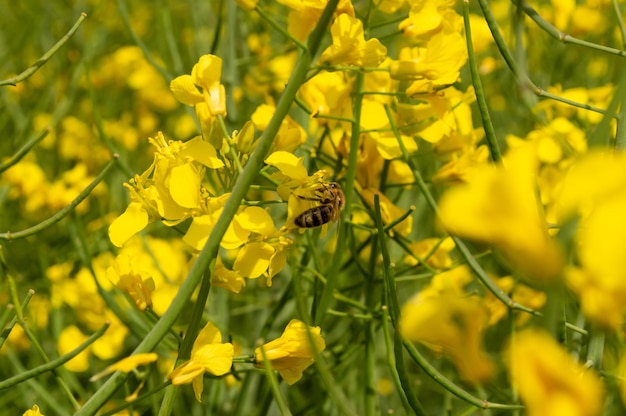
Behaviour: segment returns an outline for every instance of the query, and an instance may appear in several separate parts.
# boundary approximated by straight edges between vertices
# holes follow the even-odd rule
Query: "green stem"
[[[266,355],[264,347],[260,346],[263,358],[263,361],[262,361],[266,376],[266,378],[269,382],[270,389],[274,398],[281,415],[286,416],[292,415],[285,399],[280,390],[278,381],[270,361],[266,359]]]
[[[390,319],[387,305],[382,308],[382,319],[381,319],[385,345],[385,352],[387,367],[391,375],[393,381],[406,413],[409,414],[409,411],[412,407],[408,400],[407,395],[402,385],[394,354],[394,348],[389,323]],[[409,385],[409,389],[413,388]],[[417,403],[417,399],[413,399]],[[410,394],[413,394],[412,390]]]
[[[28,370],[6,380],[0,381],[0,391],[7,389],[15,385],[61,366],[76,356],[87,348],[103,335],[110,325],[107,322],[105,325],[89,337],[86,341],[82,343],[75,349],[69,353],[47,363],[29,370]]]
[[[0,233],[0,239],[11,241],[10,240],[27,237],[35,234],[55,224],[60,221],[66,216],[90,194],[93,190],[104,178],[107,173],[114,165],[118,157],[116,153],[113,158],[94,180],[69,204],[51,217],[34,226],[21,231]]]
[[[338,2],[338,0],[330,0],[320,19],[318,25],[309,38],[309,49],[302,52],[285,89],[277,104],[275,112],[266,129],[261,136],[243,171],[239,177],[225,206],[203,249],[199,254],[186,279],[180,287],[169,308],[133,352],[135,354],[152,351],[169,331],[182,311],[187,307],[191,296],[205,274],[208,279],[211,273],[206,273],[217,256],[220,242],[246,194],[249,187],[256,178],[273,143],[274,138],[282,122],[289,110],[299,88],[305,78]],[[125,373],[117,372],[109,378],[74,416],[82,416],[93,415],[103,406],[127,378]]]
[[[573,37],[562,32],[542,18],[532,6],[522,0],[514,0],[513,2],[516,6],[521,8],[527,16],[549,35],[553,38],[565,44],[570,43],[611,54],[623,57],[626,57],[626,51],[608,47],[579,39]]]
[[[590,142],[606,144],[610,141],[611,127],[611,120],[614,115],[617,119],[617,125],[615,141],[614,145],[616,149],[622,150],[626,148],[626,107],[623,98],[626,93],[626,73],[624,73],[623,64],[619,72],[621,75],[611,101],[604,117],[589,140]]]
[[[604,352],[605,340],[606,336],[605,331],[601,328],[597,326],[592,328],[588,346],[587,356],[587,360],[588,365],[594,368],[599,371],[602,369],[602,360]]]
[[[375,219],[378,232],[379,243],[383,260],[383,276],[385,283],[385,298],[392,325],[395,329],[394,340],[394,351],[396,363],[396,368],[400,382],[403,388],[404,393],[410,406],[417,416],[426,414],[415,394],[408,376],[407,368],[404,364],[404,359],[402,353],[401,337],[398,331],[398,322],[400,315],[400,309],[397,294],[395,281],[390,270],[391,266],[390,258],[386,244],[383,228],[379,195],[375,195],[374,202]]]
[[[499,300],[509,308],[515,309],[527,312],[540,317],[540,313],[522,305],[514,301],[503,291],[496,285],[478,263],[472,254],[459,237],[452,236],[456,247],[474,274],[483,285]],[[407,150],[402,141],[396,125],[391,114],[389,107],[385,107],[390,124],[398,142],[403,155],[403,159],[409,166],[414,175],[415,183],[420,190],[426,201],[436,216],[439,217],[439,210],[436,202],[417,167],[413,161],[409,156]]]
[[[488,147],[490,151],[490,156],[492,161],[498,163],[501,159],[501,153],[498,142],[489,112],[484,91],[480,77],[472,40],[469,13],[469,0],[463,0],[463,14],[468,55],[469,66],[478,106],[482,121],[483,126],[485,133]]]
[[[355,191],[354,187],[356,179],[356,172],[359,140],[361,132],[360,129],[360,122],[362,106],[362,97],[361,93],[363,89],[364,79],[363,73],[358,72],[354,84],[354,91],[353,115],[348,164],[348,170],[346,176],[344,190],[346,203],[339,225],[338,236],[336,246],[328,273],[327,281],[318,305],[317,312],[315,319],[316,324],[323,322],[326,312],[331,306],[340,268],[346,247],[347,241],[349,222]]]
[[[403,340],[404,347],[417,365],[430,377],[448,391],[457,397],[482,409],[498,409],[511,410],[524,408],[519,405],[514,405],[494,403],[474,396],[469,393],[455,384],[438,371],[435,367],[431,365],[425,357],[407,340]]]
[[[23,316],[22,312],[26,307],[35,293],[33,290],[29,290],[22,303],[18,303],[20,299],[17,299],[17,292],[15,286],[14,279],[9,275],[7,275],[2,277],[8,278],[9,290],[12,301],[12,307],[7,307],[3,316],[0,328],[3,328],[0,334],[0,348],[1,348],[15,326],[18,322],[23,321]],[[13,312],[17,313],[8,324],[8,321]],[[2,276],[1,272],[0,276]]]
[[[20,74],[14,77],[1,81],[0,82],[0,86],[9,85],[15,86],[17,83],[22,82],[30,77],[54,55],[74,34],[80,26],[87,16],[83,11],[78,19],[72,28],[50,49],[32,65]]]
[[[544,97],[580,108],[600,113],[605,115],[605,111],[599,108],[567,99],[545,91],[541,88],[535,85],[525,73],[519,69],[500,31],[497,23],[489,7],[487,0],[478,0],[479,4],[497,47],[501,55],[516,78],[522,87],[530,89],[535,94],[539,97]]]
[[[135,44],[141,49],[147,61],[162,75],[165,80],[170,81],[174,78],[170,73],[157,62],[150,52],[148,48],[134,30],[131,23],[125,0],[117,0],[118,10],[123,22]]]
[[[622,48],[626,49],[626,26],[624,25],[624,21],[622,17],[620,8],[619,4],[617,0],[613,0],[612,3],[615,14],[616,19],[617,19],[622,41]]]
[[[307,50],[307,46],[292,36],[288,32],[283,25],[280,25],[269,15],[262,9],[257,5],[255,8],[255,10],[263,20],[264,20],[278,32],[295,43],[298,47],[300,49],[303,51]]]
[[[5,162],[0,164],[0,173],[5,171],[19,162],[31,149],[48,135],[52,127],[48,126],[40,132],[36,134],[13,155],[10,159]]]

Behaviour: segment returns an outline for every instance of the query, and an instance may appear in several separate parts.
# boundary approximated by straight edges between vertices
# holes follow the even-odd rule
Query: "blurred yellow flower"
[[[335,20],[331,27],[332,43],[322,54],[319,61],[324,64],[369,67],[377,67],[385,60],[387,53],[387,49],[375,38],[365,41],[364,36],[363,24],[360,20],[347,14],[341,14]]]
[[[509,295],[515,302],[535,310],[539,310],[544,306],[547,299],[546,293],[531,288],[519,282],[517,282],[510,276],[499,278],[493,278],[494,283],[503,291]],[[491,292],[487,292],[483,301],[489,312],[489,320],[488,325],[493,325],[509,315],[510,310],[508,306],[498,299]],[[532,316],[528,312],[515,311],[516,318],[515,321],[516,325],[520,326],[527,322]]]
[[[183,75],[178,77],[171,81],[170,88],[176,99],[185,104],[191,106],[195,106],[201,103],[205,103],[208,107],[211,116],[222,115],[226,115],[225,92],[225,88],[221,83],[222,59],[214,55],[207,54],[200,57],[198,61],[193,67],[191,75]],[[200,93],[197,87],[201,89]]]
[[[234,352],[234,346],[230,343],[221,343],[222,336],[220,332],[210,321],[205,326],[199,333],[193,345],[190,359],[179,366],[168,375],[173,385],[178,385],[192,383],[196,399],[201,403],[201,396],[203,389],[203,377],[205,372],[218,376],[226,374],[231,369]]]
[[[452,9],[456,3],[455,0],[436,0],[432,1],[414,0],[408,0],[411,7],[409,17],[399,24],[399,28],[403,33],[404,36],[413,37],[424,37],[443,30],[454,30],[462,26],[462,18]]]
[[[440,203],[440,218],[446,229],[452,234],[492,244],[509,260],[513,268],[522,272],[527,278],[539,283],[547,283],[559,277],[563,266],[563,260],[560,248],[549,236],[546,222],[540,210],[535,191],[535,179],[537,167],[536,153],[530,144],[509,151],[502,165],[486,165],[478,167],[473,171],[470,183],[451,188],[442,197]]]
[[[60,355],[64,355],[67,354],[76,348],[82,343],[86,341],[88,337],[81,332],[75,325],[69,325],[64,328],[59,336],[57,347]],[[65,368],[74,372],[81,372],[86,371],[89,367],[89,362],[90,346],[73,358],[64,364]]]
[[[321,353],[326,347],[325,342],[320,334],[321,330],[320,327],[309,327],[303,322],[293,318],[288,324],[280,338],[276,339],[265,344],[261,347],[256,348],[255,355],[256,367],[262,368],[264,357],[271,363],[273,369],[279,372],[287,384],[291,385],[301,379],[304,370],[314,363],[317,354]],[[314,346],[312,346],[309,337],[313,338]]]
[[[559,221],[564,222],[576,214],[580,217],[575,238],[578,267],[569,267],[566,274],[567,284],[579,297],[583,312],[596,322],[613,329],[618,329],[623,322],[626,302],[626,258],[623,254],[623,248],[626,244],[626,220],[624,216],[626,209],[626,180],[623,173],[626,165],[626,153],[603,150],[596,150],[575,161],[564,179],[562,190],[558,199]]]
[[[451,267],[452,263],[450,253],[455,247],[454,241],[449,237],[443,238],[429,238],[414,242],[409,245],[412,254],[413,254],[418,258],[424,260],[427,265],[436,269],[443,269]],[[410,255],[405,255],[405,263],[412,265],[416,265],[420,262],[416,258]]]
[[[393,60],[390,66],[390,74],[393,79],[404,80],[429,80],[430,91],[424,91],[423,83],[412,83],[406,91],[407,95],[411,96],[426,92],[434,92],[438,87],[447,86],[455,83],[460,75],[460,70],[467,60],[466,42],[459,33],[440,33],[430,38],[425,47],[405,47],[400,50],[398,60]]]
[[[274,138],[272,151],[279,151],[294,152],[306,139],[306,131],[291,117],[288,114],[283,120],[279,129]],[[266,128],[275,111],[276,106],[265,104],[258,107],[252,115],[251,119],[257,129],[263,132]]]
[[[316,25],[320,18],[322,13],[329,0],[278,0],[278,3],[285,5],[290,9],[288,17],[288,31],[290,35],[299,40],[305,40]],[[335,10],[335,16],[345,13],[353,17],[355,15],[351,0],[340,0]]]
[[[136,268],[134,263],[130,256],[121,254],[116,257],[113,264],[107,270],[107,278],[113,282],[119,289],[128,294],[140,311],[144,311],[147,307],[152,308],[152,301],[151,294],[155,289],[155,284],[153,278],[145,273],[140,269]]]
[[[323,116],[316,119],[320,125],[327,125],[334,126],[340,122],[333,119],[322,117],[331,115],[335,117],[344,117],[349,120],[352,116],[352,107],[350,97],[352,85],[352,80],[343,72],[333,72],[321,71],[314,76],[302,85],[299,91],[303,100],[312,112],[310,116]]]
[[[125,373],[128,373],[140,366],[149,364],[158,360],[158,356],[155,352],[148,353],[136,354],[122,359],[107,367],[102,371],[92,376],[89,381],[93,382],[103,377],[116,371],[121,371]]]
[[[38,405],[32,405],[34,406],[30,409],[24,412],[22,416],[44,416],[40,411]]]
[[[604,393],[602,384],[599,377],[592,370],[586,369],[574,361],[569,354],[556,343],[547,333],[536,330],[526,330],[515,335],[506,353],[508,357],[506,361],[509,371],[511,381],[518,390],[521,398],[525,405],[528,416],[560,415],[577,416],[591,416],[600,415],[602,410]]]
[[[398,207],[384,194],[377,189],[373,188],[360,189],[361,198],[362,196],[364,202],[370,209],[374,209],[375,201],[375,197],[378,196],[379,200],[382,221],[383,225],[387,225],[397,220],[401,217],[405,215],[407,211]],[[409,215],[393,227],[393,231],[405,236],[409,234],[412,230],[413,218]]]
[[[464,265],[436,276],[430,286],[410,299],[402,308],[399,329],[403,336],[412,341],[421,343],[435,351],[441,353],[452,361],[459,372],[460,377],[468,381],[481,383],[491,378],[495,369],[493,362],[488,357],[482,348],[482,338],[488,319],[487,311],[478,298],[464,293],[463,286],[473,279],[468,269]]]
[[[259,1],[260,0],[236,0],[237,4],[243,9],[247,11],[251,11],[255,9]]]

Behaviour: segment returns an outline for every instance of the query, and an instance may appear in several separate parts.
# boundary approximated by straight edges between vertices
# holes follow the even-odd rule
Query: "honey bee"
[[[345,196],[339,184],[332,182],[330,183],[324,183],[320,184],[319,197],[313,198],[298,196],[299,198],[314,201],[320,204],[303,212],[294,219],[295,226],[302,228],[311,228],[318,227],[338,219],[345,205]]]

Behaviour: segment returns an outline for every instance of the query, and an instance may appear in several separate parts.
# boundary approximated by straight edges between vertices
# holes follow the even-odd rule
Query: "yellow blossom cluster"
[[[161,397],[164,415],[191,408],[187,403],[173,411],[177,388],[216,413],[240,412],[259,397],[268,413],[297,403],[298,412],[355,414],[448,412],[467,413],[467,405],[540,415],[601,416],[607,400],[626,402],[626,255],[626,144],[621,97],[624,82],[614,76],[610,59],[581,63],[590,82],[577,84],[541,63],[574,65],[576,60],[559,49],[535,46],[535,37],[546,32],[564,42],[594,48],[592,41],[612,31],[605,0],[539,2],[536,10],[526,2],[478,1],[482,16],[456,0],[281,0],[277,1],[239,0],[198,7],[216,29],[211,49],[188,28],[163,35],[182,11],[165,7],[156,26],[150,6],[134,6],[129,21],[124,1],[119,6],[125,28],[136,39],[164,36],[165,59],[145,45],[119,47],[90,62],[93,68],[73,80],[76,85],[66,98],[80,109],[70,113],[61,99],[57,111],[39,111],[32,118],[33,130],[49,132],[27,157],[0,159],[0,208],[40,221],[69,205],[97,176],[104,163],[115,157],[119,168],[76,209],[58,233],[43,221],[39,235],[48,240],[22,269],[12,263],[11,246],[0,246],[0,276],[10,287],[0,300],[15,304],[14,273],[21,285],[35,268],[44,277],[25,314],[21,308],[0,338],[0,354],[11,359],[32,349],[49,362],[32,332],[53,329],[53,348],[72,377],[54,371],[75,410],[123,414],[114,392],[126,382],[126,401],[149,414],[145,398]],[[24,415],[42,415],[33,401],[20,407]],[[595,50],[623,57],[625,52],[606,45]],[[5,102],[27,96],[20,85]],[[80,382],[93,382],[78,401]],[[39,91],[45,83],[35,74],[31,85]],[[6,215],[0,224],[21,227]],[[14,238],[0,229],[0,243]],[[120,102],[98,101],[108,93]],[[509,52],[508,40],[515,39],[515,55]],[[116,22],[109,22],[111,32],[123,30]],[[277,386],[274,370],[288,386]],[[345,400],[361,392],[365,400]],[[304,398],[311,385],[315,398]],[[525,20],[537,25],[524,31]],[[89,336],[106,327],[96,340]]]

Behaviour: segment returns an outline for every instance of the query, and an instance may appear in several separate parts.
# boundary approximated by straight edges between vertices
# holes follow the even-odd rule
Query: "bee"
[[[330,183],[324,183],[320,184],[320,193],[318,198],[309,198],[298,196],[300,198],[315,201],[320,204],[303,212],[294,219],[295,226],[302,228],[311,228],[318,227],[338,219],[345,205],[345,196],[339,184],[332,182]]]

